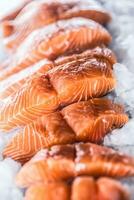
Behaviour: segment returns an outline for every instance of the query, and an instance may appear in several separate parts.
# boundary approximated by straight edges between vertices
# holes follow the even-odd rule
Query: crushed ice
[[[19,163],[16,162],[9,158],[8,158],[6,159],[5,159],[1,161],[0,162],[0,199],[3,200],[21,200],[23,199],[23,195],[22,191],[21,191],[16,187],[14,178],[16,174],[20,168],[21,167]]]

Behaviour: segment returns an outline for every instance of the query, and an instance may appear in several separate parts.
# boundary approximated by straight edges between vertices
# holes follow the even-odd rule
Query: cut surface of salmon
[[[79,177],[75,178],[72,184],[72,190],[71,197],[69,200],[108,200],[129,200],[130,198],[128,192],[125,187],[122,186],[119,182],[109,178],[103,178],[103,177],[96,180],[95,180],[91,177],[85,176],[81,176],[83,177]]]
[[[89,0],[88,1],[74,0],[73,1],[67,0],[62,1],[58,0],[54,1],[55,0],[41,0],[39,1],[34,1],[28,4],[20,13],[15,19],[14,21],[7,21],[3,23],[3,34],[8,37],[6,37],[5,43],[7,47],[16,49],[18,45],[20,45],[27,36],[32,32],[37,29],[45,26],[59,20],[63,19],[67,19],[75,17],[82,17],[91,19],[102,24],[106,23],[110,20],[110,16],[99,4]]]
[[[66,107],[60,111],[42,117],[32,123],[28,124],[24,129],[13,138],[5,148],[3,153],[4,157],[10,157],[15,160],[24,163],[37,153],[41,149],[52,146],[58,144],[63,144],[72,143],[78,141],[87,141],[95,143],[99,143],[103,140],[104,136],[110,132],[113,128],[119,128],[125,124],[128,120],[128,118],[123,111],[123,107],[117,104],[113,104],[111,100],[105,99],[92,99],[94,100],[85,101],[73,104]]]
[[[25,69],[20,71],[20,72],[13,75],[3,81],[1,81],[0,88],[0,100],[5,98],[9,96],[15,92],[25,83],[27,79],[33,75],[39,74],[40,73],[44,73],[53,68],[57,66],[66,64],[67,63],[72,62],[76,60],[78,61],[83,59],[88,60],[94,58],[98,60],[98,62],[106,62],[106,64],[112,68],[113,68],[113,64],[117,63],[116,62],[116,58],[113,52],[109,49],[105,47],[101,48],[100,47],[96,47],[96,48],[89,50],[83,52],[79,54],[74,54],[70,56],[65,56],[55,60],[54,62],[50,61],[49,61],[46,59],[42,60],[34,65],[31,66]]]
[[[100,178],[97,182],[97,186],[99,186],[99,190],[98,195],[100,200],[102,199],[105,200],[130,200],[130,196],[128,192],[125,187],[124,187],[118,182],[114,180],[105,178]]]
[[[106,65],[110,65],[112,70],[113,68],[113,66],[117,61],[115,54],[112,51],[112,50],[106,47],[97,47],[99,46],[95,47],[96,48],[86,50],[81,53],[74,54],[67,56],[62,56],[58,58],[55,61],[54,59],[54,64],[57,66],[66,64],[67,63],[72,62],[76,60],[78,61],[83,59],[87,59],[94,58],[100,60],[98,61],[103,60],[108,64]]]
[[[47,113],[52,112],[58,107],[58,103],[57,94],[47,77],[42,76],[40,77],[35,77],[31,80],[29,80],[16,92],[11,95],[0,102],[2,110],[1,109],[0,118],[0,125],[2,129],[9,130],[15,127],[21,126],[31,122],[32,121],[39,117],[45,112]],[[12,118],[13,120],[10,119]]]
[[[85,58],[77,60],[77,59],[72,62],[67,63],[58,66],[48,71],[45,75],[37,77],[33,77],[26,82],[18,91],[8,97],[4,99],[0,102],[1,106],[0,113],[0,129],[9,130],[17,126],[23,126],[31,122],[44,114],[52,113],[56,110],[72,103],[77,102],[83,100],[88,100],[88,99],[102,96],[111,91],[115,86],[115,80],[109,59],[98,59],[94,57],[90,58],[85,57]]]
[[[24,200],[38,200],[36,199],[41,200],[70,200],[70,187],[67,183],[61,182],[55,182],[51,183],[42,185],[40,184],[41,185],[36,185],[29,188],[29,190],[27,190]]]
[[[11,63],[6,70],[1,71],[0,80],[4,80],[5,79],[9,76],[20,71],[37,62],[45,58],[47,58],[51,60],[53,60],[62,55],[79,51],[83,51],[85,49],[92,48],[96,46],[99,46],[103,44],[107,45],[111,41],[111,37],[107,30],[105,29],[100,25],[91,20],[80,18],[75,18],[64,21],[65,20],[62,20],[57,22],[50,25],[37,30],[31,33],[21,45],[20,45],[18,50],[14,55],[11,61]]]
[[[56,182],[44,184],[39,184],[31,186],[26,192],[25,196],[25,200],[53,200],[103,200],[130,200],[130,198],[128,192],[125,187],[122,186],[119,182],[109,178],[101,178],[97,180],[96,180],[91,177],[87,176],[83,176],[81,177],[77,177],[69,184],[66,182]]]
[[[21,187],[28,187],[36,183],[44,183],[50,181],[56,181],[67,180],[74,177],[81,175],[88,175],[96,177],[104,176],[117,177],[123,177],[134,176],[134,158],[128,156],[120,153],[112,149],[94,144],[90,143],[76,143],[71,145],[58,145],[51,148],[42,150],[36,154],[33,158],[22,167],[18,174],[16,178],[16,183]]]
[[[5,80],[1,81],[0,86],[0,100],[1,100],[11,95],[17,91],[26,83],[29,78],[38,76],[42,74],[43,74],[48,71],[55,66],[52,65],[54,65],[53,62],[50,61],[46,59],[44,59],[37,63],[13,75],[9,77]]]

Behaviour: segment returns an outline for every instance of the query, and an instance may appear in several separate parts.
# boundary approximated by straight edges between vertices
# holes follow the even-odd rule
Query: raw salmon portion
[[[111,41],[111,37],[109,33],[102,26],[98,24],[93,21],[81,18],[72,18],[74,19],[66,20],[67,21],[62,20],[58,22],[42,28],[35,31],[27,37],[25,41],[20,46],[18,50],[14,55],[12,61],[11,59],[11,63],[6,70],[1,71],[0,80],[3,80],[9,76],[20,71],[37,62],[45,58],[52,59],[52,60],[63,54],[72,53],[79,51],[83,51],[85,49],[94,47],[103,44],[107,45]]]
[[[50,61],[49,61],[46,59],[42,60],[34,65],[31,66],[11,76],[5,80],[1,82],[0,87],[0,100],[5,98],[9,96],[18,90],[26,81],[26,80],[34,74],[35,75],[40,73],[44,73],[54,67],[78,60],[77,61],[84,59],[84,60],[88,60],[94,58],[100,62],[105,62],[109,67],[113,68],[113,64],[117,63],[116,62],[116,58],[113,52],[109,49],[105,47],[101,48],[100,47],[96,47],[96,48],[89,50],[85,51],[82,53],[78,54],[74,54],[70,56],[65,56],[55,60],[54,62]]]
[[[73,131],[66,122],[60,112],[56,112],[49,115],[43,116],[36,121],[28,125],[19,133],[18,133],[8,145],[5,149],[4,154],[4,156],[11,157],[14,159],[23,163],[27,161],[33,156],[34,156],[36,152],[45,147],[49,147],[56,144],[62,144],[71,143],[75,141],[75,134]]]
[[[97,180],[95,180],[91,177],[85,176],[81,176],[83,177],[76,177],[71,184],[67,184],[66,182],[56,182],[44,184],[39,184],[31,186],[26,192],[25,199],[26,200],[54,200],[129,200],[130,198],[127,190],[117,181],[113,180],[109,178],[101,178]]]
[[[79,175],[88,175],[96,177],[102,176],[121,177],[134,176],[134,158],[127,156],[109,148],[90,143],[78,143],[70,145],[58,145],[51,148],[42,150],[36,154],[33,158],[22,167],[17,176],[16,181],[19,187],[28,187],[37,183],[44,183],[50,181],[56,181],[67,180],[71,178],[75,177]]]
[[[102,200],[102,199],[105,200],[130,200],[130,195],[129,195],[127,190],[118,182],[114,180],[106,178],[100,178],[97,182],[97,186],[99,186],[99,190],[98,194],[99,198],[97,199]]]
[[[117,61],[115,54],[113,53],[111,49],[104,47],[94,47],[96,48],[86,50],[81,53],[74,54],[67,56],[62,56],[58,58],[55,61],[54,59],[54,64],[58,66],[59,65],[63,65],[67,63],[72,62],[75,60],[79,61],[80,60],[85,59],[89,59],[94,58],[98,60],[98,61],[103,60],[104,60],[104,62],[111,67],[112,70],[113,68],[113,66]]]
[[[13,20],[25,6],[27,4],[33,0],[19,0],[19,2],[16,2],[16,3],[15,7],[14,7],[10,9],[12,11],[5,13],[6,12],[1,12],[0,17],[0,22],[1,22],[9,20]],[[10,29],[10,27],[5,27],[8,28]]]
[[[1,81],[0,86],[0,100],[1,100],[11,95],[20,89],[26,82],[29,78],[38,76],[42,74],[43,74],[55,66],[52,65],[54,65],[53,62],[50,61],[46,59],[44,59],[37,63],[11,76],[5,80]]]
[[[94,180],[93,178],[86,176],[84,177],[79,177],[75,179],[72,185],[72,192],[71,197],[69,200],[108,200],[129,200],[130,198],[128,193],[124,187],[118,182],[109,178],[99,178],[98,180]]]
[[[21,44],[26,37],[32,32],[37,29],[54,22],[63,19],[67,19],[75,17],[82,17],[91,19],[103,24],[107,23],[110,19],[110,16],[99,4],[89,0],[88,1],[74,0],[73,1],[67,0],[48,0],[42,0],[38,1],[34,1],[28,4],[20,13],[15,19],[14,21],[6,21],[3,25],[3,32],[5,36],[8,36],[5,41],[7,47],[16,49],[17,46]]]
[[[61,108],[62,107],[70,103],[71,103],[83,100],[87,100],[90,98],[98,97],[103,95],[110,91],[114,88],[115,84],[115,81],[112,69],[111,68],[105,61],[100,59],[100,61],[94,58],[89,60],[85,58],[85,59],[78,60],[58,66],[51,70],[47,73],[48,76],[50,81],[55,89],[58,95],[60,103]]]
[[[23,163],[30,159],[36,153],[41,149],[52,146],[58,144],[63,144],[72,143],[78,141],[88,141],[96,143],[100,143],[103,139],[105,135],[111,131],[112,129],[121,127],[126,123],[128,119],[127,115],[124,114],[122,106],[117,104],[113,104],[111,100],[105,99],[95,99],[86,101],[73,104],[66,107],[59,112],[56,112],[42,117],[32,123],[27,125],[24,129],[13,138],[5,148],[3,153],[4,157],[10,157],[18,161]]]
[[[41,184],[30,187],[27,191],[25,196],[24,200],[38,200],[36,199],[41,200],[70,200],[70,187],[67,183],[61,182],[55,182],[47,184],[42,184],[41,186]]]
[[[17,126],[22,126],[27,124],[31,122],[44,114],[53,113],[55,110],[72,103],[83,100],[87,100],[90,98],[99,97],[111,91],[115,86],[115,79],[111,67],[111,63],[107,64],[108,60],[103,59],[89,58],[90,59],[84,58],[86,59],[74,60],[73,62],[65,63],[64,65],[60,65],[48,71],[45,75],[29,79],[18,91],[1,101],[0,118],[0,129],[9,130]]]
[[[21,126],[29,123],[39,117],[44,113],[47,113],[55,111],[59,104],[56,91],[54,89],[52,85],[47,77],[42,76],[40,77],[36,77],[31,80],[29,80],[25,83],[23,87],[20,88],[17,92],[0,102],[1,106],[0,119],[0,128],[7,130],[9,130],[15,127]]]
[[[72,104],[64,108],[61,112],[63,116],[66,121],[76,134],[76,140],[79,141],[89,141],[94,143],[98,143],[102,142],[105,135],[115,128],[118,128],[122,126],[128,121],[128,116],[124,113],[123,108],[122,106],[118,104],[114,104],[111,100],[105,99],[91,99],[93,100],[85,101],[81,102]]]

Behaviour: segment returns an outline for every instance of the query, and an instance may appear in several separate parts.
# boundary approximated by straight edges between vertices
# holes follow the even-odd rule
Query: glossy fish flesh
[[[27,37],[25,41],[20,46],[17,52],[14,54],[12,58],[11,63],[6,70],[1,71],[0,77],[0,81],[5,79],[9,76],[14,74],[32,65],[45,58],[52,60],[53,60],[62,55],[63,56],[64,54],[73,53],[104,44],[107,45],[111,41],[111,37],[107,30],[105,29],[100,25],[90,20],[82,18],[72,18],[74,19],[65,20],[67,21],[62,20],[58,22],[42,28],[35,31]]]
[[[26,6],[13,21],[5,21],[3,24],[3,34],[6,38],[5,41],[6,47],[16,49],[24,40],[27,36],[35,30],[62,19],[67,19],[75,17],[82,17],[94,20],[102,24],[105,24],[110,21],[110,15],[96,2],[88,0],[87,1],[75,0],[72,1],[68,0],[48,0],[42,0],[38,1],[33,1]]]
[[[77,60],[77,59],[72,62],[66,63],[53,68],[43,75],[38,77],[33,77],[26,82],[19,90],[8,97],[4,99],[0,102],[0,129],[9,130],[15,127],[22,126],[32,122],[42,115],[52,113],[58,109],[70,104],[76,102],[83,100],[88,100],[88,99],[102,96],[111,91],[115,86],[115,79],[111,67],[111,63],[109,64],[108,59],[103,59],[89,58],[85,57],[85,58]]]
[[[100,47],[99,46],[95,47],[96,48],[86,50],[81,53],[74,54],[67,56],[62,56],[58,58],[55,61],[54,59],[54,64],[58,66],[58,65],[62,65],[67,63],[72,62],[75,60],[87,59],[92,58],[98,59],[98,61],[103,60],[104,60],[104,63],[105,61],[107,65],[111,65],[111,69],[113,69],[113,66],[117,61],[115,54],[112,51],[112,50],[106,47]]]
[[[105,135],[115,128],[119,128],[125,124],[128,120],[127,114],[126,116],[121,105],[115,104],[110,100],[106,99],[92,99],[94,100],[85,101],[77,103],[72,104],[64,108],[60,111],[44,116],[33,122],[29,124],[13,138],[5,148],[3,153],[4,157],[10,157],[15,160],[23,163],[29,160],[33,156],[41,149],[52,146],[58,144],[62,144],[73,143],[77,141],[91,142],[96,143],[100,143],[103,139]]]
[[[42,184],[41,186],[41,184],[30,187],[27,191],[25,196],[24,200],[38,200],[36,199],[41,200],[70,200],[70,191],[71,187],[66,183],[62,182],[52,182],[54,183],[46,184]]]
[[[82,177],[77,177],[69,184],[66,182],[57,182],[42,184],[33,185],[26,191],[25,200],[49,200],[47,199],[56,200],[129,200],[130,198],[128,192],[119,182],[109,178],[103,178],[103,177],[96,180],[91,177],[85,176],[80,176]]]
[[[123,177],[134,176],[134,160],[133,158],[120,153],[112,149],[94,144],[90,143],[77,143],[70,145],[58,145],[51,148],[42,150],[36,154],[33,158],[22,167],[18,174],[16,178],[16,182],[19,187],[29,187],[35,184],[40,183],[46,183],[50,181],[56,181],[67,180],[73,178],[77,176],[88,175],[96,177],[104,176],[117,177]]]
[[[25,69],[20,71],[20,72],[13,75],[8,78],[0,83],[0,100],[1,100],[9,96],[18,90],[28,79],[31,76],[43,73],[43,74],[52,68],[61,65],[71,62],[76,61],[74,60],[80,61],[78,60],[84,59],[88,60],[94,58],[98,60],[98,62],[104,62],[109,66],[112,68],[113,68],[113,64],[117,63],[116,62],[116,58],[113,52],[109,49],[105,47],[101,48],[100,47],[96,47],[96,48],[89,50],[83,52],[79,54],[74,54],[70,56],[67,56],[61,57],[57,59],[53,62],[46,59],[42,60],[34,65],[31,66]]]
[[[53,62],[46,59],[44,59],[29,67],[9,77],[5,80],[1,81],[0,86],[0,100],[1,100],[11,95],[16,92],[27,82],[29,78],[40,76],[42,74],[43,74],[49,70],[54,67],[54,66]]]

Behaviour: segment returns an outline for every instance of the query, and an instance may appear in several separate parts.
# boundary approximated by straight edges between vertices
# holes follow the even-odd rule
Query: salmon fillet
[[[53,68],[43,75],[38,77],[33,77],[26,82],[19,90],[8,97],[4,99],[0,102],[1,106],[0,113],[0,129],[9,130],[15,127],[23,126],[31,122],[44,114],[48,114],[53,112],[60,108],[61,108],[74,102],[78,102],[79,101],[102,96],[111,91],[115,86],[115,79],[111,67],[111,63],[107,65],[107,61],[99,59],[92,58],[88,60],[86,56],[85,59],[75,60],[72,62],[66,63]]]
[[[71,198],[68,199],[71,200],[129,200],[129,196],[128,192],[119,182],[112,179],[103,177],[96,180],[91,177],[85,176],[81,176],[83,177],[79,177],[75,178],[72,184],[71,194]],[[30,187],[27,192],[27,195],[30,194],[30,189],[31,191]],[[31,188],[34,187],[36,188],[36,186],[31,186]],[[33,191],[34,194],[34,189],[31,192]]]
[[[100,25],[96,23],[93,21],[81,18],[72,18],[74,19],[66,20],[67,21],[62,20],[58,22],[42,28],[35,31],[27,37],[25,41],[21,45],[18,50],[14,55],[11,61],[11,63],[6,70],[1,71],[0,77],[0,81],[5,79],[9,76],[16,73],[45,58],[52,60],[56,59],[58,56],[63,55],[69,53],[73,53],[78,51],[82,51],[85,49],[92,48],[99,45],[103,44],[107,45],[111,41],[111,37],[109,33]]]
[[[39,184],[31,186],[26,192],[25,196],[25,200],[53,200],[114,200],[129,200],[130,198],[128,192],[119,182],[109,178],[103,178],[103,177],[96,180],[91,177],[85,176],[81,176],[83,177],[77,177],[69,184],[65,182],[56,182],[43,184]]]
[[[6,38],[5,43],[8,48],[11,48],[16,49],[30,33],[37,29],[38,29],[56,21],[63,19],[67,19],[75,17],[82,17],[91,19],[96,21],[102,24],[106,24],[110,19],[110,15],[96,2],[88,0],[89,1],[73,0],[74,1],[66,0],[48,0],[41,0],[39,1],[33,1],[26,6],[19,14],[15,19],[14,21],[7,21],[3,23],[3,34]]]
[[[60,111],[44,116],[35,121],[28,125],[13,138],[5,148],[3,153],[4,157],[10,157],[15,160],[23,163],[27,161],[38,152],[42,148],[50,147],[57,144],[63,144],[72,143],[78,141],[83,141],[87,142],[87,141],[95,143],[100,143],[103,139],[105,135],[115,128],[119,128],[125,124],[128,120],[128,118],[123,111],[123,107],[117,104],[113,104],[111,100],[105,99],[94,99],[92,100],[86,101],[73,104],[66,107]]]
[[[73,60],[89,59],[93,58],[98,59],[99,62],[101,59],[105,61],[107,65],[111,66],[111,69],[113,69],[113,66],[117,61],[115,54],[112,51],[112,50],[106,47],[100,47],[98,46],[96,47],[95,48],[86,50],[81,53],[74,54],[67,56],[61,56],[55,60],[54,59],[54,64],[58,66],[59,65],[61,65],[71,62],[75,61]]]
[[[38,200],[36,199],[41,200],[70,200],[70,187],[67,183],[61,182],[54,182],[52,183],[43,185],[43,183],[41,186],[41,184],[30,187],[29,190],[27,190],[24,200]]]
[[[106,63],[109,67],[113,68],[113,64],[117,63],[116,62],[116,58],[113,52],[109,49],[105,47],[101,48],[100,47],[96,47],[96,48],[89,50],[83,52],[79,54],[74,54],[70,56],[67,56],[61,57],[53,62],[46,59],[42,60],[34,65],[31,66],[11,76],[5,80],[1,82],[0,87],[0,100],[1,100],[9,96],[15,92],[27,81],[28,77],[32,77],[30,76],[35,75],[42,73],[44,74],[46,72],[52,68],[61,65],[71,62],[76,61],[74,60],[80,61],[78,60],[84,59],[88,60],[94,58],[100,62],[100,60]]]
[[[37,153],[32,159],[23,166],[17,175],[16,182],[19,187],[28,187],[35,184],[41,183],[46,183],[50,181],[54,181],[69,180],[69,179],[77,176],[88,175],[96,177],[104,176],[117,177],[123,177],[134,176],[134,158],[127,156],[109,148],[90,143],[77,143],[70,145],[58,145],[51,148],[42,150]]]
[[[42,74],[43,74],[49,70],[54,67],[54,66],[53,62],[46,59],[44,59],[29,67],[11,76],[5,80],[1,81],[0,86],[0,100],[1,100],[11,95],[19,90],[26,82],[29,78],[39,76]]]

